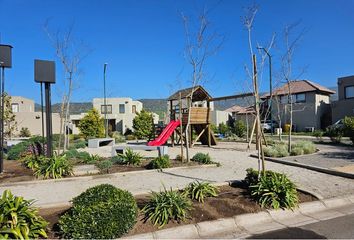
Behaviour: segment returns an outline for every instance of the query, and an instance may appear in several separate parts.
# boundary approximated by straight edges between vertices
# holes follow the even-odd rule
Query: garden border
[[[190,239],[203,238],[224,235],[233,235],[234,238],[245,238],[252,235],[284,228],[305,225],[311,223],[338,217],[354,213],[354,194],[343,197],[339,197],[316,201],[311,202],[301,203],[297,209],[293,210],[267,210],[256,213],[252,213],[237,215],[230,218],[223,218],[211,221],[200,222],[195,224],[190,224],[177,227],[160,230],[148,233],[123,237],[123,239],[158,239],[163,238]],[[351,211],[347,211],[349,207]]]
[[[62,181],[74,181],[79,178],[82,180],[87,179],[87,180],[91,180],[97,178],[113,176],[117,175],[121,175],[132,174],[149,172],[158,171],[167,172],[171,170],[185,169],[204,168],[214,167],[218,167],[216,163],[214,164],[201,164],[189,166],[174,167],[170,168],[158,169],[150,169],[131,171],[104,174],[82,175],[76,176],[78,177],[66,177],[58,179],[44,179],[40,180],[24,181],[14,182],[0,183],[0,187],[8,187],[25,185],[41,183],[57,182]]]
[[[353,179],[354,179],[354,174],[347,173],[334,170],[327,168],[320,167],[312,165],[305,164],[296,162],[293,162],[285,160],[278,158],[265,157],[264,159],[268,161],[292,166],[299,167],[315,171],[332,175],[342,177]],[[258,156],[254,154],[250,154],[250,156],[254,158],[258,158]],[[318,153],[313,153],[316,154]]]

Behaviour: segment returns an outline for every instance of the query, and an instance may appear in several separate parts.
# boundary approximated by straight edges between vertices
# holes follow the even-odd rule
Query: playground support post
[[[181,92],[179,94],[179,112],[180,128],[180,137],[181,153],[181,161],[184,162],[183,153],[183,131],[182,116],[183,116],[182,113],[182,107]]]

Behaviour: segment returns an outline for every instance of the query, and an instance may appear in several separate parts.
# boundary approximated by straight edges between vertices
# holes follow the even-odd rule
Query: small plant
[[[129,231],[134,225],[136,221],[138,210],[136,202],[132,194],[127,191],[122,190],[108,184],[103,184],[88,189],[77,197],[72,200],[73,206],[70,210],[60,217],[59,222],[60,233],[62,238],[79,239],[111,239],[118,238]]]
[[[303,154],[311,154],[316,152],[316,147],[314,143],[310,141],[299,141],[297,142],[291,147],[301,149],[303,152]]]
[[[114,138],[116,143],[124,143],[126,141],[124,136],[118,132],[117,133],[116,131],[112,133],[112,138]]]
[[[300,147],[292,147],[290,154],[291,156],[295,156],[302,155],[304,154],[304,150]]]
[[[46,179],[49,178],[57,179],[62,177],[71,175],[73,171],[72,166],[66,157],[66,155],[55,155],[54,157],[50,158],[45,158],[39,167],[35,172],[35,174],[37,177],[41,176]]]
[[[86,141],[84,140],[78,140],[78,141],[74,143],[74,147],[75,149],[86,148]]]
[[[344,120],[344,129],[345,135],[349,137],[353,144],[354,144],[354,117],[345,117]]]
[[[109,173],[109,170],[113,165],[112,161],[107,159],[108,160],[105,160],[101,161],[96,164],[97,166],[100,170],[100,171]]]
[[[170,159],[168,155],[165,155],[161,157],[158,157],[152,160],[147,166],[148,169],[159,169],[166,168],[170,167]]]
[[[2,195],[0,199],[0,239],[30,239],[47,238],[46,229],[48,224],[42,217],[38,215],[38,211],[37,208],[32,207],[33,201],[31,200],[26,200],[22,197],[13,196],[13,195],[9,190],[5,190]]]
[[[248,187],[254,185],[258,183],[258,177],[259,173],[258,171],[253,169],[254,168],[249,168],[247,169],[246,170],[246,174],[247,172],[245,179],[243,181],[247,186]]]
[[[20,159],[22,154],[26,152],[30,144],[30,142],[28,141],[23,141],[25,142],[21,142],[11,147],[8,152],[8,160],[16,160]]]
[[[234,129],[233,129],[235,134],[240,138],[243,138],[246,134],[246,130],[247,130],[246,126],[244,122],[240,120],[237,120],[234,124]]]
[[[23,165],[28,168],[35,171],[36,170],[37,170],[46,159],[44,156],[40,156],[28,155],[21,161],[23,161]]]
[[[342,138],[344,134],[343,129],[342,127],[332,126],[334,127],[328,127],[326,130],[326,135],[331,138],[329,139],[334,143],[340,143]]]
[[[86,164],[93,164],[100,161],[102,159],[99,155],[95,154],[93,154],[89,155],[91,154],[86,155],[86,154],[82,156],[79,155],[79,158],[83,160],[81,161]]]
[[[127,148],[125,152],[126,153],[120,154],[117,155],[123,159],[125,164],[130,165],[140,165],[143,158],[139,153],[133,151],[132,149],[128,148]]]
[[[321,130],[316,130],[313,132],[313,136],[316,137],[317,140],[322,141],[323,139],[322,138],[324,134],[325,133]]]
[[[31,135],[31,134],[30,130],[26,127],[22,127],[19,134],[19,137],[30,137]]]
[[[289,153],[286,145],[282,144],[277,144],[273,146],[264,147],[263,149],[264,151],[264,155],[268,157],[284,157],[289,156]]]
[[[265,173],[261,173],[259,178],[255,184],[253,181],[252,185],[249,185],[249,189],[252,197],[263,207],[269,208],[280,209],[278,208],[292,209],[298,206],[298,197],[296,187],[296,185],[284,174],[279,173],[271,171],[266,171]],[[257,175],[258,177],[258,171],[253,170],[249,170],[253,176],[251,181],[255,180],[254,176]]]
[[[208,155],[210,154],[201,153],[197,153],[192,157],[192,161],[193,161],[203,164],[213,164],[214,162],[212,161],[210,156]]]
[[[116,155],[118,156],[114,156],[111,158],[111,162],[114,164],[120,165],[124,165],[125,164],[125,160],[120,156]]]
[[[202,182],[196,181],[191,183],[185,188],[184,193],[185,194],[190,198],[198,201],[204,203],[204,198],[209,197],[214,197],[218,196],[218,191],[217,187],[214,186],[207,182]]]
[[[173,191],[172,189],[168,190],[164,189],[165,190],[158,193],[153,192],[150,200],[144,207],[142,210],[144,212],[146,221],[151,221],[154,225],[158,225],[160,229],[171,220],[175,220],[178,222],[185,220],[189,212],[192,208],[192,204],[190,200],[183,194],[177,191]]]

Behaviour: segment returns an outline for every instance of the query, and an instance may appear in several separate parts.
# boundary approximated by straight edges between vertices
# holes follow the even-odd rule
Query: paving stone
[[[200,237],[209,237],[215,235],[222,234],[220,233],[225,233],[242,232],[242,230],[241,229],[237,227],[233,218],[223,218],[213,221],[207,221],[196,224],[198,231]]]
[[[198,232],[196,226],[192,224],[188,224],[190,225],[186,225],[174,228],[166,229],[157,231],[153,234],[155,238],[160,239],[172,239],[170,238],[177,239],[184,239],[199,238]]]
[[[289,227],[294,227],[306,224],[312,223],[317,221],[317,220],[311,217],[303,215],[299,210],[295,209],[294,211],[288,210],[270,210],[268,211],[272,218],[276,221],[280,223]]]

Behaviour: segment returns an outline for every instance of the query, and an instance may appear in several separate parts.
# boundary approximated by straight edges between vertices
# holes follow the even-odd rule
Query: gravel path
[[[198,152],[202,152],[209,153],[214,160],[221,163],[222,167],[211,167],[187,169],[181,169],[167,170],[162,172],[154,171],[120,174],[101,175],[73,178],[69,178],[58,181],[50,180],[22,183],[4,185],[0,185],[0,192],[9,189],[14,193],[30,199],[37,199],[36,205],[42,205],[59,204],[66,203],[89,187],[104,183],[109,183],[116,186],[130,191],[135,194],[152,190],[156,191],[164,187],[182,187],[196,179],[213,182],[222,182],[236,180],[242,180],[245,176],[245,170],[250,167],[257,168],[257,160],[253,158],[249,157],[250,152],[232,150],[233,145],[226,143],[220,143],[217,148],[196,147],[192,149],[191,154]],[[354,180],[338,177],[300,168],[270,162],[266,162],[266,168],[272,170],[283,172],[289,175],[291,179],[295,181],[299,187],[312,191],[326,198],[354,193]],[[169,148],[169,154],[173,157],[179,153],[179,147]],[[156,152],[146,152],[147,155],[156,155]],[[104,148],[99,150],[103,152]]]

